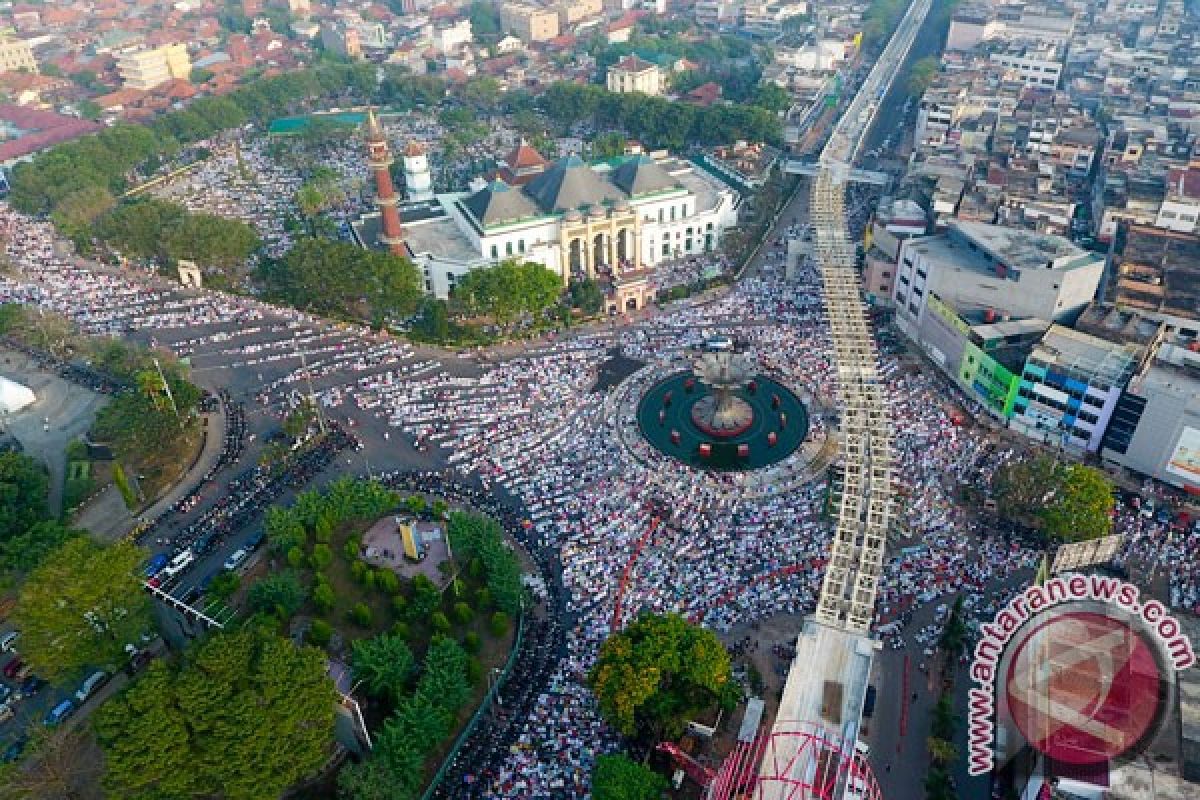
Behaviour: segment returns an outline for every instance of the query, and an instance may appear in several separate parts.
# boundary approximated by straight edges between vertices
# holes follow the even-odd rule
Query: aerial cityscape
[[[1184,0],[272,0],[29,0],[0,7],[0,799],[463,800],[1195,800],[1200,794],[1200,174],[1200,2]]]

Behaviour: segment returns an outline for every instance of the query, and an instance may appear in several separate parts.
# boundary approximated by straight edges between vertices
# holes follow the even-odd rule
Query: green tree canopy
[[[622,754],[598,756],[592,775],[592,795],[595,800],[658,800],[669,784],[667,780],[659,774]]]
[[[400,637],[385,633],[373,638],[356,641],[353,646],[353,669],[355,678],[363,680],[370,694],[395,702],[405,693],[416,670],[416,660],[406,642]]]
[[[228,273],[243,265],[262,243],[255,230],[244,222],[206,213],[186,214],[175,226],[165,232],[165,249],[169,258],[191,260],[203,267],[214,268]]]
[[[938,58],[930,56],[918,60],[912,64],[909,70],[906,86],[911,95],[920,96],[931,86],[937,75],[940,68],[940,62]]]
[[[1111,530],[1111,517],[1115,503],[1111,481],[1099,470],[1085,465],[1066,463],[1044,455],[1006,464],[998,470],[993,480],[992,489],[1001,516],[1041,528],[1048,536],[1060,541],[1081,541],[1107,535]]]
[[[422,293],[421,275],[409,260],[384,252],[365,250],[349,243],[304,237],[281,259],[264,259],[259,273],[269,294],[297,308],[338,316],[369,320],[377,324],[393,317],[411,314],[416,308]]]
[[[501,327],[507,327],[523,314],[536,315],[557,303],[562,293],[561,278],[540,264],[506,261],[493,267],[471,271],[460,280],[454,291],[454,300],[468,315],[482,314],[492,317]]]
[[[152,628],[148,599],[142,588],[140,568],[146,553],[132,544],[122,543],[103,548],[87,538],[71,538],[49,555],[30,575],[20,591],[13,618],[21,633],[21,652],[38,673],[52,680],[64,679],[88,667],[115,665],[124,659],[124,646]]]
[[[29,529],[47,514],[48,477],[44,467],[37,461],[21,453],[9,451],[0,454],[0,541],[4,541]]]
[[[222,797],[251,799],[278,797],[290,786],[312,774],[328,760],[333,743],[335,693],[322,652],[312,647],[299,647],[258,625],[243,630],[219,634],[193,647],[179,664],[158,660],[126,691],[104,705],[95,715],[95,726],[106,757],[106,787],[112,795],[133,800],[211,796],[218,787]]]
[[[690,623],[677,614],[643,615],[622,631],[612,634],[601,647],[599,657],[589,676],[589,684],[595,695],[602,715],[623,735],[654,738],[679,736],[688,717],[734,698],[736,687],[732,680],[729,653],[712,632]]]
[[[301,608],[306,598],[306,591],[296,572],[289,569],[260,579],[251,586],[247,596],[247,604],[253,611],[277,615],[281,619],[288,619]]]

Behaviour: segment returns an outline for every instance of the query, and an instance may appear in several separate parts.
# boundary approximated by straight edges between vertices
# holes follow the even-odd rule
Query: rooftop
[[[927,256],[953,262],[956,266],[988,274],[1000,274],[1000,270],[1009,271],[1048,269],[1067,271],[1089,266],[1104,259],[1099,255],[1082,249],[1063,237],[979,222],[957,220],[951,222],[948,233],[915,240],[909,245]]]
[[[1085,376],[1090,384],[1098,379],[1110,386],[1123,384],[1131,377],[1140,360],[1142,348],[1136,344],[1112,342],[1056,324],[1051,326],[1041,341],[1034,349],[1032,357],[1049,367],[1065,372]]]

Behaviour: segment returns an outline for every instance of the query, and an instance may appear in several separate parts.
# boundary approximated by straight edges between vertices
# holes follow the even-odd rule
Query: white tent
[[[14,413],[34,403],[36,398],[32,390],[21,384],[0,376],[0,413]]]

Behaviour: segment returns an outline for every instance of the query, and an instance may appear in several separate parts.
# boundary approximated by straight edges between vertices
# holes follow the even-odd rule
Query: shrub
[[[315,607],[322,613],[327,612],[333,608],[336,599],[332,587],[327,583],[320,583],[313,589],[312,598]]]
[[[333,558],[332,551],[328,544],[322,543],[314,545],[311,557],[311,562],[314,569],[319,570],[323,569],[331,563]]]
[[[369,607],[364,603],[361,602],[354,605],[350,611],[349,616],[352,622],[361,627],[370,627],[372,620],[372,613]]]
[[[377,574],[375,580],[376,587],[382,592],[391,595],[395,595],[400,589],[400,582],[395,573],[390,570],[380,570]]]
[[[443,612],[439,611],[435,611],[430,617],[430,621],[433,628],[440,633],[447,633],[450,629],[451,625],[449,620]]]
[[[294,569],[299,569],[305,566],[306,558],[304,551],[301,547],[294,546],[287,551],[287,560],[290,566]]]
[[[411,634],[411,629],[408,623],[403,621],[401,621],[394,624],[392,628],[392,634],[406,641],[410,640]]]
[[[308,633],[308,638],[311,643],[319,647],[325,647],[329,644],[333,631],[332,627],[328,622],[318,619],[313,621]]]
[[[461,625],[465,625],[470,622],[473,616],[473,611],[467,603],[463,602],[454,603],[452,614],[456,622]]]
[[[478,685],[483,676],[483,668],[482,664],[478,658],[472,657],[467,664],[467,678],[471,685]]]
[[[378,574],[376,570],[368,568],[364,573],[362,581],[367,590],[373,590],[376,585],[376,579]]]
[[[485,570],[483,562],[480,558],[476,557],[471,559],[468,565],[468,572],[471,577],[478,579],[483,577]]]
[[[492,615],[489,621],[489,629],[493,636],[498,638],[503,636],[507,633],[509,626],[509,618],[507,614],[502,611],[495,611]]]
[[[465,650],[470,653],[477,653],[481,646],[481,640],[478,634],[474,632],[468,632],[464,638],[463,645]]]
[[[486,587],[479,589],[476,593],[476,605],[481,610],[485,610],[491,607],[493,603],[490,591]]]
[[[408,607],[408,600],[406,596],[402,594],[396,594],[392,599],[393,608],[398,616],[403,616],[406,614]]]
[[[344,543],[343,552],[347,559],[353,562],[359,558],[361,547],[361,542],[359,537],[351,537]]]
[[[352,578],[358,583],[365,583],[365,575],[369,574],[369,568],[366,563],[360,560],[355,560],[351,565],[351,570]]]

